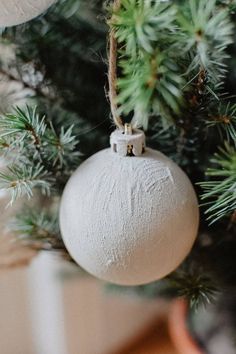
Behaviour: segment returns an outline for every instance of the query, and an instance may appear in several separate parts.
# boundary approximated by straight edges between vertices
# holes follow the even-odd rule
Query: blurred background
[[[2,21],[6,19],[5,12],[0,12],[1,37],[0,46],[0,251],[0,354],[235,354],[236,302],[235,272],[236,250],[235,232],[236,138],[236,63],[235,28],[236,0],[197,0],[137,1],[127,0],[113,24],[120,37],[119,52],[122,58],[118,64],[119,86],[121,90],[120,108],[128,123],[135,110],[145,127],[149,121],[147,136],[148,145],[161,151],[175,161],[188,174],[200,199],[205,190],[209,207],[202,207],[200,231],[193,250],[182,266],[165,279],[145,286],[126,288],[105,284],[88,275],[73,263],[64,246],[58,226],[58,209],[62,192],[68,179],[81,162],[93,154],[109,145],[109,134],[115,129],[110,116],[110,106],[108,98],[108,42],[109,26],[106,21],[112,15],[111,0],[59,0],[52,5],[52,0],[41,0],[43,13],[29,22],[12,23],[6,28]],[[153,57],[161,74],[153,71]],[[0,0],[0,5],[17,4]],[[123,52],[128,47],[135,50]]]
[[[0,270],[0,332],[1,354],[118,354],[174,354],[178,353],[171,342],[168,331],[167,320],[168,303],[163,300],[150,300],[141,298],[133,294],[124,294],[106,288],[104,284],[82,272],[76,267],[60,259],[57,255],[43,251],[32,262],[28,267],[19,267],[9,270]],[[13,257],[14,250],[11,250],[11,260],[24,261],[31,257],[27,250],[18,250]],[[1,240],[1,244],[7,240]]]

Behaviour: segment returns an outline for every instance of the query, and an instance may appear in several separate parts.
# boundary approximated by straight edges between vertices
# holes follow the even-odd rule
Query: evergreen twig
[[[33,195],[33,188],[39,188],[43,194],[49,195],[51,187],[52,187],[53,179],[47,171],[44,171],[43,167],[39,164],[35,166],[23,165],[19,166],[15,165],[7,168],[5,172],[0,172],[0,188],[11,193],[11,200],[9,204],[12,205],[16,199],[25,195],[30,199]]]
[[[59,249],[64,249],[63,243],[60,234],[58,222],[57,215],[51,215],[48,210],[39,211],[35,211],[27,207],[16,215],[9,225],[10,229],[15,232],[20,240],[34,248],[47,249],[51,248],[61,250]]]
[[[206,214],[208,215],[208,219],[212,224],[223,217],[232,215],[236,209],[236,152],[235,148],[225,143],[225,149],[220,149],[219,153],[215,154],[214,158],[212,158],[211,163],[215,165],[215,167],[209,168],[206,173],[207,176],[209,176],[210,180],[199,183],[204,190],[204,192],[200,198],[204,201],[208,200],[203,205],[207,206]]]

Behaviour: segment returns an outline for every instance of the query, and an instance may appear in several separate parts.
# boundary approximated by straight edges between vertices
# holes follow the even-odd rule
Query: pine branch
[[[16,138],[16,142],[21,142],[30,136],[33,142],[36,146],[40,145],[41,141],[41,137],[44,135],[46,130],[45,117],[40,118],[36,107],[33,109],[26,105],[26,110],[24,111],[18,107],[16,108],[14,113],[7,114],[1,117],[0,122],[0,137],[3,138],[10,136],[14,136]]]
[[[36,108],[33,109],[27,106],[25,110],[17,108],[14,113],[3,116],[0,122],[0,137],[3,142],[1,149],[8,152],[9,157],[13,151],[18,161],[18,168],[24,170],[25,166],[34,166],[36,170],[40,167],[44,171],[48,171],[45,175],[52,174],[57,180],[57,184],[63,183],[63,181],[80,162],[80,154],[77,148],[78,144],[78,140],[73,132],[73,126],[69,126],[66,130],[63,126],[58,134],[51,123],[46,122],[46,118],[39,115]],[[8,145],[5,139],[9,139]],[[28,192],[28,196],[32,195]]]
[[[64,250],[64,246],[60,234],[58,222],[57,215],[51,215],[49,210],[38,211],[34,211],[28,207],[25,207],[24,210],[16,215],[9,225],[11,230],[17,234],[17,238],[28,245],[35,248],[40,249],[51,249]]]
[[[118,102],[121,106],[121,113],[128,114],[134,110],[134,115],[133,122],[139,125],[143,125],[146,129],[148,121],[148,118],[152,111],[156,111],[168,118],[170,123],[172,120],[170,110],[171,109],[178,113],[182,98],[180,87],[183,83],[183,79],[178,74],[178,68],[174,61],[166,55],[159,53],[159,54],[151,56],[147,54],[142,58],[130,61],[128,66],[126,61],[119,62],[123,70],[124,77],[118,80],[118,87],[120,91],[118,98]]]
[[[169,286],[178,293],[176,294],[187,299],[190,305],[190,307],[196,310],[201,306],[205,306],[211,303],[215,300],[218,290],[210,277],[203,274],[200,275],[199,272],[195,272],[190,270],[188,271],[179,270],[168,277],[167,279],[170,283]]]
[[[183,78],[179,73],[180,69],[177,64],[170,50],[171,44],[173,44],[175,39],[176,26],[174,24],[176,9],[169,4],[165,4],[161,1],[139,1],[127,0],[122,2],[121,9],[114,13],[110,22],[115,30],[117,39],[122,48],[120,57],[124,58],[118,63],[122,70],[122,74],[118,82],[119,95],[118,96],[118,102],[120,105],[120,113],[127,115],[132,112],[134,113],[133,123],[147,128],[149,115],[156,113],[163,115],[167,120],[171,121],[171,116],[170,111],[173,110],[178,114],[182,99],[181,88],[184,84]]]
[[[225,60],[228,56],[225,50],[229,44],[233,43],[233,24],[231,23],[227,9],[217,8],[215,0],[189,0],[189,8],[184,7],[185,11],[178,13],[178,22],[185,37],[185,48],[182,49],[187,53],[192,50],[194,54],[194,58],[193,58],[188,71],[192,71],[199,68],[206,70],[211,77],[211,80],[217,81],[222,80],[222,78],[226,73]]]
[[[52,185],[54,181],[52,177],[43,167],[38,164],[37,166],[27,165],[19,166],[15,165],[8,167],[5,172],[0,172],[0,188],[10,193],[11,199],[8,205],[12,205],[19,197],[26,195],[29,199],[33,196],[33,189],[36,188],[40,189],[42,193],[46,195],[50,195]]]
[[[204,307],[211,303],[215,301],[219,291],[211,277],[207,275],[205,275],[203,270],[190,268],[186,270],[184,268],[186,267],[182,267],[175,272],[161,280],[152,283],[147,285],[139,286],[134,288],[126,287],[120,287],[116,285],[112,284],[108,284],[108,289],[117,291],[126,292],[133,292],[137,293],[142,296],[154,298],[159,297],[169,298],[178,297],[184,297],[188,301],[190,306],[193,310],[197,310],[201,307]]]
[[[208,128],[216,128],[220,134],[221,140],[225,140],[226,139],[228,143],[231,143],[236,144],[236,104],[230,102],[226,103],[222,100],[219,104],[211,108],[211,112],[209,116],[208,120],[205,121]]]
[[[27,106],[25,111],[17,107],[14,113],[1,117],[0,122],[0,136],[2,143],[0,147],[3,151],[7,150],[10,156],[12,151],[16,155],[17,163],[10,167],[4,172],[0,172],[0,188],[10,192],[11,198],[11,206],[16,199],[25,195],[30,199],[33,195],[33,189],[37,188],[44,194],[49,195],[52,188],[63,184],[64,179],[67,179],[72,170],[79,165],[80,157],[80,153],[77,151],[78,141],[76,137],[73,133],[73,125],[66,129],[62,127],[58,135],[52,124],[46,124],[46,118],[39,115],[36,108],[33,109]],[[11,140],[7,142],[6,138]]]
[[[140,51],[151,54],[153,53],[153,49],[156,47],[157,41],[161,41],[165,40],[169,43],[172,38],[171,33],[172,35],[175,31],[174,19],[175,20],[176,9],[168,3],[158,0],[154,2],[150,1],[123,0],[121,9],[114,13],[110,21],[109,20],[116,32],[116,36],[119,43],[125,43],[125,53],[134,58]]]
[[[208,201],[202,205],[209,207],[207,208],[206,213],[208,216],[207,220],[210,220],[211,224],[224,217],[232,215],[236,209],[236,153],[235,148],[225,144],[225,149],[221,148],[219,153],[215,154],[215,157],[211,161],[216,167],[207,169],[206,175],[210,177],[209,181],[199,183],[204,190],[204,192],[201,197],[203,201],[207,200]]]
[[[46,152],[45,154],[49,161],[52,161],[53,166],[59,165],[58,166],[59,169],[65,166],[70,168],[74,165],[75,166],[79,164],[81,154],[76,148],[79,142],[75,135],[73,134],[73,130],[74,126],[73,125],[66,129],[62,126],[59,136],[51,125],[51,131],[48,131],[45,139],[48,144],[45,148]]]
[[[119,94],[117,99],[120,106],[120,113],[125,115],[134,114],[134,123],[147,127],[148,118],[152,115],[160,116],[170,122],[172,117],[177,120],[184,106],[188,107],[188,97],[194,89],[193,84],[194,78],[203,73],[206,78],[201,84],[203,88],[201,96],[208,93],[213,96],[214,100],[218,100],[218,95],[227,70],[226,65],[227,54],[225,49],[232,43],[233,27],[228,10],[216,4],[215,0],[192,0],[188,3],[182,2],[175,7],[172,2],[165,3],[161,1],[123,0],[120,9],[113,14],[110,23],[114,29],[121,48],[119,64],[121,68],[121,74],[118,83]]]

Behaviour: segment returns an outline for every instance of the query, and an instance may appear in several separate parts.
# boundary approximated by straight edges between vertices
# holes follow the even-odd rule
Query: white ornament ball
[[[56,0],[0,0],[0,27],[7,27],[17,25],[28,21],[38,16],[49,8],[52,4],[56,2]]]
[[[174,162],[158,151],[147,149],[141,156],[124,156],[130,148],[136,151],[135,155],[141,154],[140,145],[136,144],[135,137],[142,136],[143,132],[137,131],[132,135],[122,135],[118,132],[114,133],[111,138],[112,149],[106,149],[97,153],[81,164],[69,180],[62,197],[60,212],[60,226],[65,245],[73,259],[88,272],[101,279],[122,285],[136,285],[148,283],[162,278],[174,270],[184,259],[191,249],[197,234],[199,222],[199,212],[197,199],[191,183],[186,175]],[[128,143],[124,151],[125,139]]]

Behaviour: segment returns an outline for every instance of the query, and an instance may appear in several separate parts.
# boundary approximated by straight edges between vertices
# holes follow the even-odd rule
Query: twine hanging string
[[[109,67],[108,71],[109,91],[109,97],[111,109],[113,120],[115,124],[119,129],[124,130],[124,125],[122,120],[118,113],[117,100],[117,42],[115,36],[115,32],[113,28],[111,28],[109,36],[109,44],[110,42],[109,51]],[[115,12],[120,8],[121,4],[121,0],[114,0],[113,8],[113,12]]]

